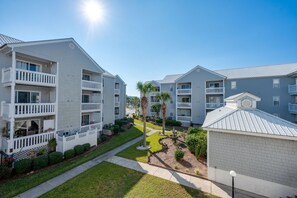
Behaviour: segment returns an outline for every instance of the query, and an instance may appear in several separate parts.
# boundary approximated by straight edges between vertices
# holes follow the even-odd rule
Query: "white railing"
[[[289,103],[288,105],[288,109],[290,113],[295,114],[297,114],[297,104],[293,104]]]
[[[192,94],[192,89],[177,89],[177,94],[180,95],[178,94],[182,95],[185,95]]]
[[[15,106],[15,117],[21,117],[32,116],[51,115],[55,114],[55,110],[56,104],[54,103],[16,103]]]
[[[119,118],[121,117],[117,114],[116,116],[115,114],[115,120],[121,119]]]
[[[151,96],[155,96],[159,93],[161,92],[152,91],[154,92],[150,92],[149,95]]]
[[[101,109],[101,104],[99,103],[82,103],[81,105],[82,111],[97,111]]]
[[[288,85],[288,93],[291,94],[297,94],[297,85]]]
[[[120,106],[120,102],[116,101],[115,102],[115,107],[116,107]]]
[[[115,89],[114,92],[116,94],[120,94],[120,89]]]
[[[179,121],[183,121],[190,122],[191,120],[191,116],[177,116],[177,120]]]
[[[10,104],[3,101],[1,103],[1,116],[5,119],[9,119],[11,116],[11,111]]]
[[[191,102],[178,102],[177,105],[178,108],[191,108],[192,106]]]
[[[12,72],[11,68],[3,68],[2,71],[2,83],[8,83],[12,81]]]
[[[49,140],[55,138],[55,131],[50,132],[33,135],[16,138],[13,139],[13,151],[14,153],[20,151],[22,151],[38,147],[38,146],[42,146],[47,145]],[[9,147],[8,150],[10,149]],[[9,139],[8,141],[10,141]]]
[[[20,69],[16,69],[16,83],[32,84],[36,85],[55,86],[56,84],[56,75],[39,72],[24,70]]]
[[[82,89],[91,90],[101,90],[101,84],[100,82],[90,81],[82,80]]]
[[[81,127],[81,132],[85,132],[91,130],[97,129],[100,130],[101,128],[101,123],[95,123],[87,125]]]
[[[215,109],[223,106],[225,104],[223,103],[206,103],[206,109]]]
[[[223,94],[224,93],[224,89],[226,88],[223,87],[217,87],[213,88],[206,88],[205,92],[207,93],[205,94]]]

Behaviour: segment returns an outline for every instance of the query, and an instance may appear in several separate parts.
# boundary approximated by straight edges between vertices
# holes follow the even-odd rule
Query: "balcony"
[[[97,82],[93,81],[82,80],[82,85],[81,85],[83,90],[97,91],[101,91],[102,85],[101,87],[101,82]]]
[[[177,102],[177,108],[191,108],[192,106],[191,102]]]
[[[116,120],[120,119],[120,115],[118,114],[115,115],[115,120]]]
[[[177,95],[191,95],[192,93],[192,89],[191,88],[189,89],[177,89]]]
[[[151,93],[150,91],[149,96],[155,96],[159,93],[161,92],[155,91],[152,92]]]
[[[297,114],[297,104],[293,104],[289,103],[288,105],[288,109],[291,114]]]
[[[119,107],[120,106],[120,102],[119,101],[115,101],[115,107]]]
[[[223,87],[213,87],[209,88],[206,88],[205,91],[206,94],[224,94],[225,90],[225,88]]]
[[[115,89],[114,92],[114,94],[119,95],[120,93],[120,89]]]
[[[288,85],[288,93],[291,95],[297,95],[297,85],[296,84],[294,85]]]
[[[47,145],[49,140],[55,138],[55,136],[56,132],[54,131],[51,132],[43,133],[27,136],[16,138],[15,138],[11,140],[4,137],[3,138],[3,144],[4,152],[8,154],[15,153],[21,151],[23,151],[34,148]]]
[[[11,112],[11,104],[9,103],[2,102],[1,105],[1,116],[3,116],[3,118],[7,120],[13,116],[16,118],[34,117],[37,116],[44,116],[55,115],[56,111],[56,104],[54,103],[16,103],[14,106],[14,112]]]
[[[15,82],[18,84],[34,85],[41,86],[55,87],[56,85],[56,75],[39,72],[32,71],[19,69],[16,69]],[[6,86],[10,86],[13,79],[13,75],[12,68],[6,68],[2,69],[2,83]]]
[[[186,122],[191,122],[191,116],[187,115],[186,116],[182,115],[178,115],[177,117],[177,121]]]
[[[206,103],[206,109],[214,109],[222,107],[224,104],[225,103]]]
[[[101,109],[101,103],[82,103],[81,105],[81,109],[83,113],[86,112],[91,112],[100,111]]]

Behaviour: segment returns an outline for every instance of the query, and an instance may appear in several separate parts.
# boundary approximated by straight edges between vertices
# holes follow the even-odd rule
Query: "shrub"
[[[83,153],[84,151],[84,147],[82,145],[78,145],[74,147],[75,155],[78,155]]]
[[[157,123],[158,124],[162,124],[162,119],[158,117],[155,119],[156,124]]]
[[[175,151],[175,159],[178,161],[182,160],[184,156],[184,152],[182,150],[178,149]]]
[[[180,126],[183,124],[181,122],[174,120],[167,119],[165,123],[165,125],[170,126]]]
[[[206,156],[207,144],[207,132],[205,131],[200,131],[199,133],[189,134],[186,139],[186,143],[189,149],[193,154],[194,152],[197,158],[198,158],[202,156]]]
[[[90,144],[88,143],[84,144],[83,143],[84,151],[86,151],[90,150]]]
[[[105,142],[107,140],[107,136],[103,134],[100,136],[101,142]]]
[[[197,159],[201,157],[206,157],[207,153],[207,136],[205,135],[200,135],[198,141],[198,143],[195,148],[195,155]]]
[[[48,156],[44,155],[41,155],[34,159],[33,164],[33,169],[36,170],[46,167],[48,164]]]
[[[11,175],[12,169],[8,167],[0,165],[0,181],[2,179],[6,179],[10,177]]]
[[[62,161],[63,159],[63,154],[60,152],[53,152],[49,154],[49,164],[51,165],[56,164]]]
[[[200,132],[201,132],[205,131],[203,129],[199,127],[200,128],[196,128],[190,127],[188,130],[188,134],[196,134]]]
[[[40,149],[37,153],[37,156],[41,156],[47,154],[47,149],[43,148],[44,149]]]
[[[120,126],[118,125],[113,125],[111,130],[112,130],[115,135],[119,133],[120,131]]]
[[[190,151],[190,152],[195,153],[195,148],[198,142],[198,138],[197,134],[191,134],[189,135],[188,135],[186,139],[186,143]]]
[[[75,151],[72,149],[65,151],[64,154],[64,158],[67,159],[73,158],[75,155]]]
[[[14,165],[16,172],[16,173],[20,174],[21,173],[26,173],[31,171],[32,167],[32,160],[30,159],[21,159],[23,160],[16,161]]]

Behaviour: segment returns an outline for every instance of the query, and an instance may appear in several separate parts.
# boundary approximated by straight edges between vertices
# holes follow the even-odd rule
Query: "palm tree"
[[[166,102],[171,99],[171,95],[167,92],[160,92],[162,93],[158,93],[156,96],[156,97],[160,102],[161,100],[162,106],[162,133],[164,136],[165,132],[165,128],[166,112]]]
[[[147,95],[154,90],[154,89],[153,85],[149,82],[144,83],[140,82],[138,82],[137,85],[137,89],[140,93],[141,99],[141,107],[143,115],[143,126],[144,138],[143,147],[146,147],[146,114],[148,103]]]
[[[160,118],[159,117],[159,113],[161,109],[161,104],[157,103],[158,104],[153,104],[151,107],[154,112],[156,113],[156,117]]]

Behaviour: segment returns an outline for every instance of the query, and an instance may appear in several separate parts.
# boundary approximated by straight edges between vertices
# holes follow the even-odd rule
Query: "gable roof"
[[[0,35],[0,47],[6,44],[11,43],[17,43],[24,42],[18,39],[14,38],[1,34]]]
[[[114,78],[115,78],[115,76],[106,70],[105,71],[103,74],[103,76]]]
[[[163,79],[158,82],[163,83],[165,84],[166,83],[175,83],[176,79],[177,79],[183,75],[184,74],[175,74],[173,75],[166,75]]]
[[[219,70],[215,70],[215,72],[216,72],[227,77],[227,79],[233,79],[248,78],[263,77],[280,76],[284,76],[289,75],[297,71],[297,63],[291,63],[287,64],[282,64],[263,66],[249,67],[241,68],[227,69]]]
[[[114,76],[121,81],[124,82],[122,83],[126,85],[125,81],[118,75]]]
[[[208,113],[206,117],[205,121],[202,127],[207,130],[222,131],[231,131],[238,134],[244,134],[246,133],[252,135],[269,135],[280,138],[294,138],[294,140],[297,140],[297,125],[275,116],[267,113],[258,109],[252,109],[230,108],[225,106]]]
[[[254,100],[259,101],[262,99],[248,92],[243,92],[235,95],[233,95],[228,97],[223,100],[226,101],[233,101],[237,99],[242,98],[242,97],[247,96],[254,99]]]
[[[216,71],[212,71],[201,66],[198,65],[186,73],[177,78],[176,81],[179,80],[184,77],[196,70],[199,69],[204,70],[214,75],[216,75],[224,79],[227,77],[223,75],[215,72]]]

